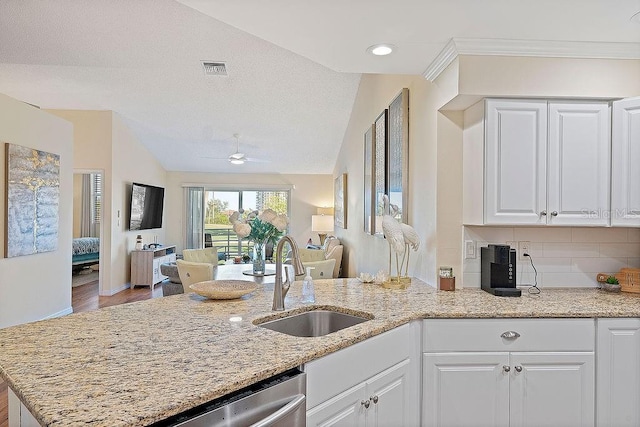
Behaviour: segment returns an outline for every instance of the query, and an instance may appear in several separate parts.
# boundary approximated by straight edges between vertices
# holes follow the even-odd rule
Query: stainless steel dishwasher
[[[302,427],[306,426],[306,374],[297,369],[293,369],[235,392],[152,425],[154,426],[197,427]]]

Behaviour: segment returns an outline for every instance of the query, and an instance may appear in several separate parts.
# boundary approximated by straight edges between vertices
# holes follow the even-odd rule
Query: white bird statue
[[[418,250],[420,243],[420,239],[417,233],[414,228],[409,225],[404,223],[400,223],[401,230],[403,234],[403,236],[405,247],[405,252],[402,260],[401,267],[404,266],[404,276],[407,276],[408,273],[409,257],[410,252],[409,249]],[[395,218],[399,210],[398,206],[394,204],[390,204],[390,215]]]
[[[390,247],[389,264],[389,271],[391,274],[391,252],[395,252],[396,258],[396,270],[398,277],[401,275],[401,267],[399,263],[398,255],[404,255],[405,249],[405,242],[400,223],[389,214],[389,198],[385,193],[382,197],[384,205],[384,214],[382,220],[382,227],[384,235]]]
[[[401,223],[401,227],[406,247],[406,262],[404,271],[404,275],[407,276],[408,272],[409,258],[409,248],[413,249],[414,251],[418,250],[420,243],[420,239],[417,233],[414,228],[407,224]],[[404,264],[404,257],[403,262]]]

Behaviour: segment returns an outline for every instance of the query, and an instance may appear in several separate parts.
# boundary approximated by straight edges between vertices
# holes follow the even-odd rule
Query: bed
[[[81,266],[87,264],[93,264],[99,262],[99,247],[100,245],[99,238],[93,237],[84,237],[80,238],[74,238],[72,242],[72,266]]]

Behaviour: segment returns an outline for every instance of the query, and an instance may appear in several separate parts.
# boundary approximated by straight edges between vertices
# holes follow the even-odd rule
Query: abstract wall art
[[[5,176],[6,188],[5,219],[5,258],[13,257],[57,250],[58,240],[60,182],[60,155],[46,152],[6,142],[5,147],[6,171]]]

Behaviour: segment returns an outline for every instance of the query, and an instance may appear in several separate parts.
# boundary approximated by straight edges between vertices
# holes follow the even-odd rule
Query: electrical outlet
[[[471,240],[465,240],[465,259],[474,259],[477,257],[476,252],[476,245],[475,241]]]
[[[519,259],[521,260],[525,260],[528,258],[523,254],[530,254],[530,246],[531,242],[529,241],[519,241],[518,244],[518,251]]]

